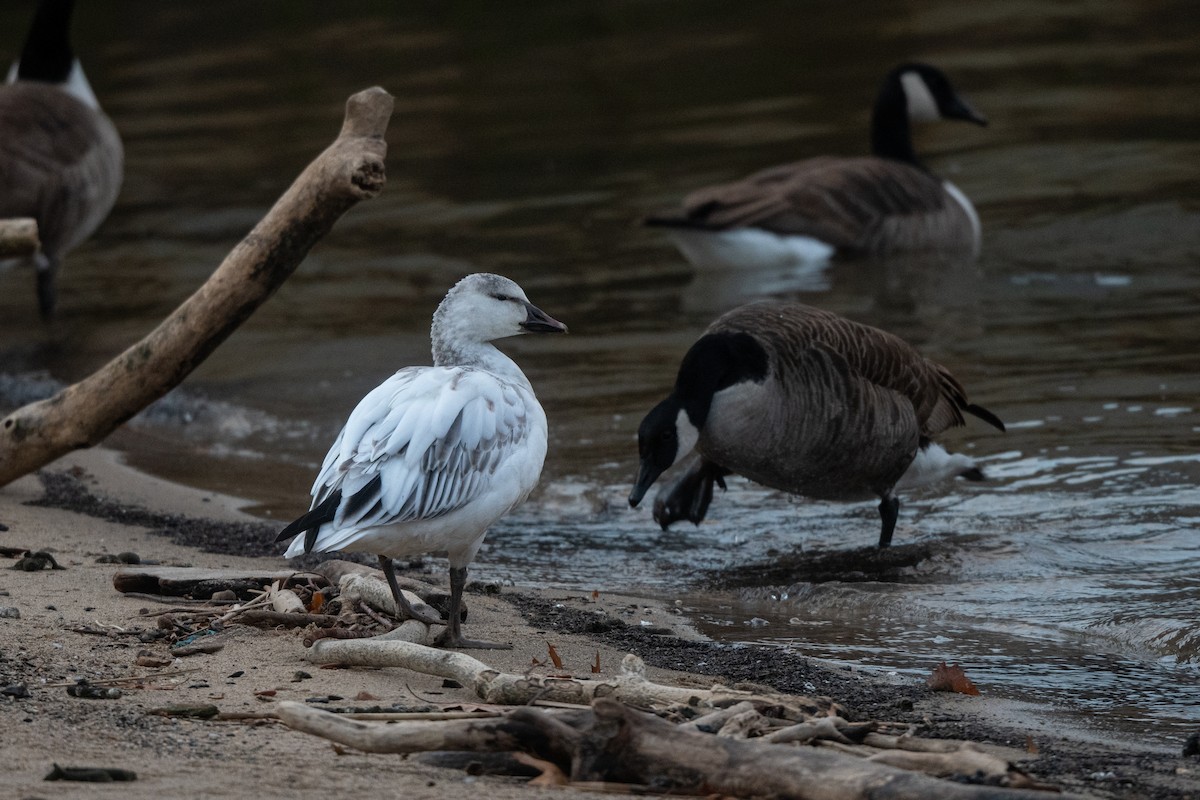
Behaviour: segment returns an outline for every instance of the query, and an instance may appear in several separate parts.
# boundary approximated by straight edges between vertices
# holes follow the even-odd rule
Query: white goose
[[[443,624],[415,613],[398,587],[391,559],[445,549],[449,555],[451,595],[446,628],[435,641],[447,647],[503,648],[508,646],[462,638],[460,627],[461,598],[470,564],[491,524],[522,502],[537,484],[547,447],[547,420],[529,382],[516,363],[490,343],[494,340],[523,333],[565,333],[568,328],[530,303],[521,287],[507,277],[476,273],[463,279],[448,292],[434,314],[431,330],[433,367],[404,367],[365,396],[357,405],[328,453],[313,488],[311,510],[282,530],[276,541],[296,536],[285,555],[353,549],[377,555],[399,609],[409,616],[431,624]]]
[[[911,122],[956,119],[985,125],[987,121],[960,97],[942,71],[921,62],[897,65],[885,76],[871,116],[871,157],[820,157],[764,169],[739,181],[701,188],[685,197],[680,208],[648,217],[644,224],[667,229],[686,258],[697,267],[765,267],[821,262],[832,256],[888,256],[903,252],[933,251],[978,254],[981,224],[973,205],[961,190],[930,172],[916,157],[911,139]]]
[[[0,217],[35,217],[42,249],[33,259],[37,274],[37,292],[42,318],[51,318],[56,301],[56,276],[63,256],[89,236],[109,214],[119,192],[123,175],[123,148],[119,135],[99,104],[69,43],[69,25],[74,0],[41,0],[18,61],[10,68],[7,85],[0,86]]]

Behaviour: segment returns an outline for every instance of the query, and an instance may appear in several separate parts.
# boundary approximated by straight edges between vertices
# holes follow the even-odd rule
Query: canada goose
[[[547,419],[524,373],[490,342],[520,333],[566,333],[566,327],[530,303],[521,287],[507,277],[476,273],[463,279],[449,291],[434,313],[431,331],[433,367],[404,367],[362,398],[330,449],[314,485],[311,510],[283,529],[276,542],[296,535],[285,556],[346,549],[376,553],[399,610],[428,624],[444,624],[415,613],[398,588],[391,558],[442,550],[449,552],[451,594],[446,628],[435,641],[447,647],[507,647],[461,637],[459,614],[468,569],[490,525],[523,501],[538,482],[547,446]]]
[[[56,276],[63,256],[89,236],[109,214],[120,189],[123,173],[123,149],[118,133],[100,106],[69,43],[69,24],[74,0],[43,0],[39,4],[19,58],[8,72],[7,85],[0,86],[0,217],[34,217],[37,222],[42,251],[33,258],[36,269],[39,307],[43,319],[52,317],[56,301]]]
[[[647,217],[646,225],[667,228],[686,258],[697,266],[762,267],[823,260],[833,256],[884,256],[898,252],[938,250],[978,254],[981,227],[974,206],[956,186],[935,176],[916,158],[911,141],[911,122],[954,118],[986,126],[986,120],[961,98],[941,71],[927,64],[905,63],[887,73],[874,106],[871,124],[871,157],[844,158],[820,157],[769,168],[736,182],[702,188],[686,196],[679,210]]]
[[[889,546],[898,516],[897,484],[913,486],[957,476],[979,480],[983,475],[970,457],[948,453],[931,439],[947,428],[964,424],[964,410],[1003,431],[1005,425],[988,410],[968,403],[964,389],[945,367],[930,361],[896,335],[796,302],[765,301],[738,307],[717,319],[683,357],[673,392],[646,415],[638,431],[640,466],[629,501],[635,508],[660,474],[695,449],[700,457],[656,499],[654,514],[663,529],[682,518],[698,524],[704,517],[716,482],[724,488],[723,477],[734,472],[767,486],[814,499],[852,501],[879,497],[882,526],[879,547]]]

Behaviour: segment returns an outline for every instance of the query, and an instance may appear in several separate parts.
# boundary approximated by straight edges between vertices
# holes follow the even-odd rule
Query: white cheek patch
[[[75,58],[67,81],[60,87],[93,109],[99,109],[99,103],[84,73],[79,60]]]
[[[935,121],[942,118],[937,103],[924,80],[917,72],[909,71],[900,75],[900,81],[906,97],[909,120],[923,122]]]
[[[699,437],[699,431],[690,421],[685,410],[681,409],[677,415],[676,424],[676,430],[678,446],[675,458],[676,462],[694,449]]]

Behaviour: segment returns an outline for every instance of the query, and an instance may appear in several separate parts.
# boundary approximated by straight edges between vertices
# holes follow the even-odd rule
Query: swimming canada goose
[[[69,42],[69,26],[74,0],[43,0],[39,4],[19,58],[9,71],[7,85],[0,86],[0,217],[33,217],[37,220],[41,251],[34,258],[39,306],[42,318],[51,318],[56,302],[56,276],[64,255],[88,237],[108,215],[118,195],[123,175],[123,149],[118,132],[101,109]]]
[[[490,525],[523,501],[538,482],[547,446],[547,419],[524,373],[490,342],[521,333],[566,333],[566,327],[530,303],[521,287],[507,277],[474,273],[454,285],[437,308],[431,327],[433,365],[401,368],[359,402],[329,451],[314,485],[311,510],[284,528],[275,541],[295,536],[285,555],[353,549],[376,554],[401,613],[429,624],[447,624],[435,643],[449,647],[508,647],[487,642],[463,639],[460,628],[461,598],[470,564]],[[415,613],[397,586],[392,558],[443,550],[449,552],[451,596],[446,623]]]
[[[986,126],[986,120],[961,98],[941,71],[927,64],[905,63],[887,73],[874,106],[871,124],[871,156],[852,158],[820,157],[769,168],[736,182],[702,188],[686,196],[678,210],[648,217],[646,225],[667,228],[686,258],[696,266],[763,267],[824,260],[832,256],[883,256],[901,252],[939,250],[978,254],[981,227],[975,209],[960,189],[930,172],[915,156],[911,136],[911,122],[954,118]]]
[[[965,411],[1004,431],[1004,424],[990,411],[968,402],[963,387],[946,368],[927,359],[896,335],[796,302],[765,301],[738,307],[717,319],[683,357],[673,392],[646,415],[638,431],[640,466],[629,501],[635,508],[660,474],[694,450],[700,455],[655,501],[654,516],[664,530],[675,520],[687,519],[697,524],[704,518],[716,482],[723,487],[725,476],[735,472],[766,486],[815,499],[849,501],[879,497],[882,526],[879,547],[889,546],[898,516],[897,485],[914,486],[958,476],[979,481],[984,476],[971,458],[948,453],[931,439],[942,431],[963,424]]]

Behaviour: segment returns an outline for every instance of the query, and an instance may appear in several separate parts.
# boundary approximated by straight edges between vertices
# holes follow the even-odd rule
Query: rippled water
[[[443,292],[460,274],[485,268],[515,277],[539,305],[572,327],[567,339],[519,339],[504,346],[524,365],[549,413],[552,441],[542,491],[515,516],[496,527],[478,561],[478,573],[513,581],[605,590],[640,589],[684,598],[715,637],[772,643],[839,660],[919,676],[940,660],[960,661],[986,693],[1054,705],[1098,731],[1120,730],[1166,747],[1200,722],[1200,578],[1200,413],[1196,323],[1200,309],[1199,33],[1189,4],[873,2],[802,9],[793,3],[630,2],[436,5],[361,3],[328,11],[290,2],[163,5],[150,1],[80,7],[76,48],[127,145],[127,184],[108,224],[69,259],[62,283],[61,318],[50,328],[38,323],[27,272],[0,273],[0,372],[21,378],[0,384],[10,404],[40,370],[61,381],[79,378],[143,332],[195,288],[301,168],[336,132],[346,95],[374,83],[396,94],[385,194],[353,210],[274,298],[188,381],[184,393],[114,438],[135,464],[175,479],[251,497],[261,513],[284,517],[302,509],[315,465],[355,400],[398,366],[426,361],[428,318]],[[787,581],[709,595],[694,588],[715,569],[750,577],[781,553],[845,551],[874,543],[878,524],[874,506],[806,503],[736,481],[714,503],[707,524],[664,532],[623,501],[634,469],[633,432],[642,413],[665,392],[681,353],[716,312],[761,295],[794,296],[899,333],[954,370],[977,399],[1011,424],[1006,436],[974,424],[947,440],[984,458],[992,481],[904,499],[897,547],[930,547],[930,556],[887,580]],[[869,105],[885,68],[914,55],[941,65],[992,123],[985,129],[949,124],[921,131],[918,149],[977,202],[985,230],[978,263],[844,263],[816,273],[694,274],[660,235],[633,222],[695,187],[810,154],[863,152]],[[0,51],[15,52],[26,11],[0,5]]]

